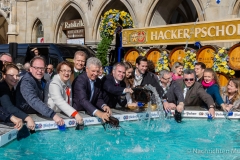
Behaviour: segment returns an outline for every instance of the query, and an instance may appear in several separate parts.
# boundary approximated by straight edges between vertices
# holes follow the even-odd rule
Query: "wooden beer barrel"
[[[240,70],[240,44],[236,44],[234,45],[230,48],[230,49],[228,53],[229,59],[229,60],[228,64],[231,69],[236,70]]]
[[[157,66],[157,63],[159,59],[161,56],[161,51],[160,50],[156,48],[153,48],[149,50],[146,55],[145,55],[147,59],[152,61],[154,64],[154,66]]]
[[[140,52],[136,49],[134,48],[132,49],[131,49],[128,51],[127,52],[124,57],[124,61],[128,61],[129,62],[133,65],[135,65],[136,61],[137,57],[138,58]]]
[[[217,52],[217,48],[213,46],[209,45],[207,45],[199,49],[196,56],[196,60],[199,62],[201,62],[205,64],[206,66],[206,68],[212,68],[214,64],[214,53]]]
[[[221,73],[217,73],[219,81],[220,88],[221,87],[226,87],[229,79],[226,75]]]
[[[184,48],[182,45],[181,47],[177,47],[172,50],[169,55],[170,63],[170,67],[172,67],[175,62],[178,62],[183,63],[183,58],[185,57],[185,53]]]

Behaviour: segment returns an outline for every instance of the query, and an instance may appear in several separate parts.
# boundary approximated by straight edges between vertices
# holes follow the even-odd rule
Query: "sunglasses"
[[[190,78],[188,79],[186,78],[183,80],[188,81],[194,81],[194,78]]]

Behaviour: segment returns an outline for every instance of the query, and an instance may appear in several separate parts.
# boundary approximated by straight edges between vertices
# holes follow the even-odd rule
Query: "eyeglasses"
[[[188,78],[190,79],[186,78],[183,80],[188,81],[194,81],[194,78]]]
[[[72,71],[70,70],[60,70],[61,72],[66,73],[72,73]]]
[[[48,68],[46,69],[51,69],[52,71],[52,68]]]
[[[37,70],[44,71],[45,69],[45,67],[36,67],[32,66],[33,68]]]

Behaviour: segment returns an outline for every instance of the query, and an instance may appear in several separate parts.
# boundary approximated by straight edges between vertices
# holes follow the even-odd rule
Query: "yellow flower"
[[[227,65],[227,63],[228,62],[224,61],[220,64],[223,65]]]
[[[168,61],[167,59],[164,59],[164,62],[165,64],[169,62]]]
[[[223,71],[226,75],[228,73],[228,69],[226,68],[225,67]]]
[[[233,70],[231,70],[229,71],[230,75],[234,75],[235,73],[235,71]]]
[[[215,58],[218,59],[220,58],[218,54],[216,54]]]
[[[224,53],[224,51],[225,50],[221,49],[220,48],[219,53]]]

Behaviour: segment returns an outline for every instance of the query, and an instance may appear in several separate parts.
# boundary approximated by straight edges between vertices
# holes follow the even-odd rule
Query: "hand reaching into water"
[[[29,116],[27,117],[26,117],[25,121],[27,122],[27,126],[30,130],[34,130],[35,128],[35,123],[31,117]]]
[[[75,119],[76,119],[76,123],[79,124],[83,124],[83,118],[78,114],[76,114]]]
[[[12,115],[10,119],[12,123],[13,122],[15,124],[14,128],[18,130],[20,130],[21,129],[23,125],[23,121],[19,118],[16,117]]]
[[[64,120],[56,114],[55,114],[53,118],[53,119],[57,125],[61,126],[64,125]]]

